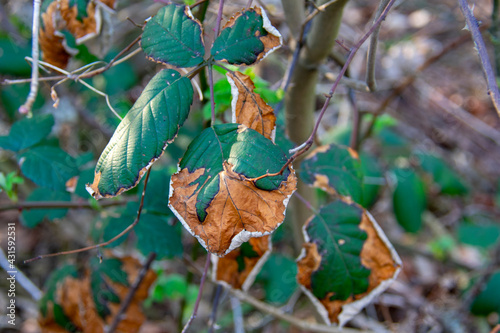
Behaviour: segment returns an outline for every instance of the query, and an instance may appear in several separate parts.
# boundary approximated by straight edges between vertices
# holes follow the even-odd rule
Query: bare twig
[[[44,258],[77,253],[83,252],[103,247],[112,243],[120,238],[125,235],[135,227],[140,219],[144,203],[144,199],[151,169],[149,168],[146,174],[144,182],[144,186],[139,207],[138,209],[137,216],[133,223],[131,224],[119,234],[108,241],[99,244],[78,249],[74,250],[60,252],[48,254],[38,256],[24,261],[24,263],[28,263],[36,261]]]
[[[467,0],[458,0],[469,30],[476,47],[486,79],[488,88],[488,93],[499,116],[500,116],[500,92],[496,81],[495,72],[494,72],[489,59],[486,47],[479,28],[478,23],[469,6]]]
[[[19,109],[19,112],[23,114],[30,114],[32,107],[37,95],[39,82],[38,79],[39,70],[38,66],[39,56],[39,36],[40,14],[41,0],[33,0],[33,12],[32,35],[32,55],[33,61],[30,91],[26,101]]]
[[[7,273],[15,276],[15,281],[21,285],[31,296],[35,301],[39,301],[43,294],[41,290],[26,276],[16,267],[12,267],[10,263],[7,260],[5,253],[1,247],[0,249],[0,265]]]
[[[355,93],[353,89],[349,89],[348,98],[350,102],[352,109],[352,120],[353,124],[352,127],[352,131],[350,139],[350,147],[355,150],[358,150],[359,144],[359,139],[358,141],[360,127],[361,125],[361,119],[358,107],[356,101]]]
[[[190,9],[192,9],[208,1],[209,0],[200,0],[198,1],[192,5],[191,4]]]
[[[4,211],[13,210],[20,210],[18,211],[33,209],[57,209],[61,208],[76,209],[94,209],[97,207],[106,207],[126,205],[128,201],[121,200],[119,201],[109,201],[97,204],[93,204],[87,201],[77,202],[55,201],[30,201],[20,202],[12,204],[8,204],[0,206],[0,212]]]
[[[210,253],[207,253],[207,257],[203,273],[202,273],[199,290],[197,298],[194,306],[193,313],[184,327],[181,333],[185,333],[189,327],[192,321],[196,318],[198,309],[200,303],[205,281],[208,274],[208,270],[211,262],[210,257]]]
[[[215,28],[215,37],[216,39],[219,35],[222,18],[224,4],[224,0],[220,0],[219,5],[217,17]]]
[[[113,333],[122,319],[123,316],[126,312],[128,307],[132,301],[134,296],[147,273],[151,264],[157,255],[154,252],[149,255],[147,260],[144,264],[136,278],[133,284],[130,288],[126,296],[121,303],[120,307],[107,331],[109,333]]]
[[[215,107],[214,86],[213,73],[213,69],[211,64],[209,64],[208,67],[209,80],[210,96],[211,102],[210,100],[211,110],[211,124],[212,126],[215,125]]]
[[[366,82],[369,88],[372,92],[376,90],[375,65],[379,33],[381,26],[380,24],[372,34],[370,39],[370,43],[367,55],[367,67]],[[379,18],[384,8],[388,5],[389,0],[381,0],[374,19],[375,21]]]

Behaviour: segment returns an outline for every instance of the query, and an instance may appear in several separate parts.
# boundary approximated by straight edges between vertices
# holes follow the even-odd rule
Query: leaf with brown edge
[[[129,292],[130,285],[134,283],[142,267],[139,261],[131,257],[122,258],[107,258],[103,260],[101,268],[98,258],[94,258],[89,268],[86,269],[82,277],[78,277],[74,266],[66,266],[56,272],[49,280],[49,285],[46,293],[42,299],[39,321],[42,332],[60,332],[77,331],[85,333],[105,332],[117,313],[121,303]],[[139,286],[121,320],[116,331],[128,333],[137,332],[145,319],[141,309],[141,303],[147,298],[149,288],[156,278],[156,274],[150,269]],[[106,303],[109,311],[104,316],[99,310],[102,304],[98,303]]]
[[[282,46],[282,38],[280,33],[271,24],[264,10],[257,6],[253,8],[248,8],[234,15],[224,26],[220,34],[214,42],[211,50],[211,54],[216,61],[222,61],[236,65],[251,65],[260,61],[276,49]]]
[[[78,45],[98,35],[101,27],[101,11],[96,5],[94,1],[80,0],[59,0],[59,6],[60,14],[66,24],[66,27],[75,38]],[[82,5],[85,9],[85,13],[82,13]]]
[[[247,242],[243,243],[239,248],[234,250],[223,257],[212,256],[212,262],[214,266],[213,275],[213,279],[218,282],[226,284],[236,289],[240,289],[247,291],[253,283],[255,278],[270,255],[272,247],[270,235],[257,238],[252,238]]]
[[[328,324],[337,323],[341,327],[377,296],[383,292],[396,278],[401,268],[402,262],[387,238],[370,213],[357,204],[343,200],[337,200],[321,208],[317,214],[307,221],[303,229],[306,243],[301,254],[297,260],[298,270],[297,279],[303,289]]]
[[[232,102],[231,101],[232,108],[233,122],[244,125],[255,130],[274,142],[276,116],[272,107],[267,104],[255,91],[255,86],[250,77],[240,72],[228,72],[226,75],[231,86]]]
[[[277,173],[287,161],[286,155],[269,140],[254,130],[238,124],[222,124],[206,129],[191,143],[179,164],[179,171],[171,177],[171,185],[169,206],[190,233],[194,235],[208,251],[219,256],[223,256],[253,237],[259,237],[272,233],[283,221],[286,208],[290,197],[296,189],[296,178],[292,168],[285,170],[284,174],[252,181],[248,180],[269,173]]]

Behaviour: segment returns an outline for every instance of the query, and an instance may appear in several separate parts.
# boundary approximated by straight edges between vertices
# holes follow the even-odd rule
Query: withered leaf
[[[99,8],[97,8],[94,1],[76,0],[77,1],[69,0],[59,0],[59,6],[60,14],[66,24],[66,27],[75,38],[77,44],[80,44],[87,40],[92,38],[99,34],[101,26],[101,12]],[[85,8],[85,10],[81,9]]]
[[[193,234],[208,251],[219,256],[223,256],[251,238],[270,234],[283,222],[286,206],[296,187],[296,179],[293,169],[289,168],[281,175],[263,178],[255,181],[249,180],[269,173],[277,173],[287,161],[285,154],[274,144],[256,131],[239,124],[225,124],[214,126],[203,131],[189,146],[179,165],[179,171],[172,176],[169,206],[181,221],[186,229]]]
[[[274,142],[275,127],[276,117],[273,108],[266,103],[255,91],[255,86],[250,77],[240,72],[228,72],[226,75],[231,86],[232,100],[232,108],[233,122],[241,124],[255,130]]]
[[[401,260],[379,226],[370,214],[359,205],[345,200],[338,200],[321,208],[318,214],[312,217],[305,225],[304,232],[306,243],[297,263],[298,267],[297,279],[305,292],[316,306],[327,323],[338,323],[341,327],[365,306],[386,289],[397,276],[401,268]]]
[[[56,279],[49,288],[41,303],[42,307],[39,322],[43,332],[62,332],[75,331],[93,333],[105,332],[105,328],[109,325],[118,311],[120,304],[128,293],[129,287],[135,280],[142,266],[139,261],[131,257],[119,258],[108,258],[103,260],[104,267],[95,266],[87,269],[82,277],[77,276],[75,266],[67,266],[60,272],[56,272]],[[141,303],[147,297],[149,288],[156,278],[155,272],[149,270],[139,287],[117,328],[117,332],[137,332],[145,319],[141,309]],[[107,310],[102,313],[104,303]]]
[[[210,52],[216,61],[224,61],[231,64],[238,65],[244,64],[249,65],[257,63],[277,48],[281,47],[282,43],[281,34],[270,23],[264,10],[259,7],[249,8],[237,13],[225,24],[221,33],[215,40]]]
[[[213,280],[225,283],[236,289],[240,289],[247,291],[253,283],[255,278],[270,254],[272,246],[271,241],[271,236],[267,235],[259,238],[251,238],[248,242],[244,243],[238,248],[229,253],[225,256],[221,258],[212,255],[212,261],[214,266],[213,275]]]

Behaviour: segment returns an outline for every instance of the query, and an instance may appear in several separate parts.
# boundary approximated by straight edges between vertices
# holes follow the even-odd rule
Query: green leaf
[[[181,240],[181,233],[179,227],[170,225],[166,217],[152,214],[142,214],[140,221],[134,229],[134,231],[137,236],[137,248],[142,254],[146,256],[153,252],[157,253],[157,259],[173,258],[182,256],[183,250],[183,246]]]
[[[183,299],[186,295],[188,290],[188,284],[185,277],[181,275],[177,274],[169,274],[162,272],[158,277],[152,287],[152,291],[148,300],[144,301],[147,303],[151,303],[152,301],[161,302],[165,301],[166,299],[176,301]]]
[[[485,289],[477,296],[471,306],[471,312],[476,315],[482,315],[486,316],[493,312],[500,313],[500,270],[497,270],[491,277],[488,282]]]
[[[99,158],[95,171],[94,183],[87,186],[88,191],[97,199],[104,197],[112,197],[136,186],[143,174],[155,160],[160,157],[167,145],[172,142],[188,115],[193,98],[193,90],[189,79],[180,75],[176,70],[167,69],[161,71],[153,77],[131,109],[121,122],[110,141]]]
[[[464,244],[475,246],[483,248],[488,248],[497,243],[500,239],[500,227],[493,217],[486,216],[477,214],[466,218],[462,221],[460,223],[458,227],[457,233],[459,241]]]
[[[33,228],[45,219],[50,220],[59,218],[63,218],[67,213],[69,209],[62,208],[57,209],[24,209],[21,214],[22,218],[22,224],[29,228]],[[45,188],[37,188],[30,194],[26,200],[28,202],[51,201],[58,201],[69,202],[71,201],[71,197],[69,193],[65,192],[52,191]]]
[[[393,208],[395,216],[398,222],[407,232],[416,233],[421,229],[422,223],[422,214],[425,210],[427,205],[427,200],[423,181],[421,179],[411,168],[400,168],[393,171],[397,180],[397,184],[393,194]]]
[[[32,146],[42,141],[45,137],[49,135],[54,124],[54,119],[52,115],[48,114],[46,115],[39,115],[28,118],[24,118],[14,123],[11,128],[10,132],[8,136],[0,137],[0,147],[17,152],[24,149]]]
[[[345,300],[351,296],[365,292],[369,285],[370,270],[362,265],[360,254],[367,235],[359,226],[361,222],[363,211],[356,205],[338,200],[321,208],[318,214],[309,221],[305,227],[305,231],[308,236],[307,242],[316,244],[318,253],[321,257],[321,263],[318,269],[311,275],[311,285],[313,294],[321,300],[331,293],[330,300]]]
[[[168,202],[170,186],[170,178],[169,173],[165,170],[153,170],[150,175],[146,194],[144,200],[143,212],[162,215],[170,217],[174,217],[171,211],[165,203]],[[139,187],[138,196],[138,200],[139,202],[142,195],[142,187]]]
[[[360,156],[361,167],[361,171],[363,175],[363,193],[361,205],[366,208],[371,207],[375,202],[382,187],[385,183],[385,179],[383,173],[383,171],[379,163],[375,157],[369,154],[365,153],[361,153]]]
[[[89,169],[82,170],[79,174],[78,180],[75,189],[74,193],[79,196],[86,199],[89,199],[89,195],[85,187],[88,183],[92,182],[94,175],[94,168],[87,168]]]
[[[270,29],[264,24],[268,21],[259,8],[248,8],[234,16],[226,25],[214,42],[211,50],[211,54],[216,61],[225,61],[230,64],[241,65],[250,65],[260,60],[268,53],[281,45],[281,36],[274,28]],[[269,33],[268,29],[271,30],[274,34]]]
[[[301,164],[301,169],[299,172],[301,179],[306,183],[322,189],[331,194],[339,194],[343,196],[350,197],[356,202],[361,203],[363,195],[363,178],[361,169],[361,165],[356,152],[347,147],[333,144],[316,148]]]
[[[15,43],[13,38],[8,38],[2,37],[0,40],[0,73],[5,74],[17,76],[29,76],[31,72],[31,68],[28,62],[25,61],[25,57],[31,57],[31,41]],[[4,87],[0,88],[4,90]]]
[[[206,216],[206,210],[210,205],[213,199],[219,191],[219,173],[224,170],[224,165],[226,161],[233,166],[232,171],[249,178],[253,178],[270,173],[278,172],[287,161],[285,154],[275,145],[259,133],[251,129],[235,124],[225,124],[214,126],[203,131],[189,146],[179,165],[181,170],[187,168],[191,174],[197,170],[204,170],[203,174],[191,184],[198,186],[198,200],[196,206],[196,212],[199,220],[203,222]],[[279,188],[282,182],[287,179],[290,173],[288,169],[281,175],[263,178],[257,181],[256,186],[261,189],[271,191]]]
[[[271,255],[262,268],[262,269],[257,277],[256,281],[264,286],[265,296],[266,301],[276,304],[283,304],[288,301],[288,300],[298,287],[296,277],[297,271],[297,267],[294,260],[281,254],[271,254]]]
[[[74,7],[76,6],[77,19],[83,23],[83,19],[89,16],[87,12],[87,6],[89,1],[87,0],[69,0],[69,7]]]
[[[173,65],[179,67],[192,67],[201,63],[204,59],[205,50],[202,38],[202,27],[200,22],[193,17],[188,7],[169,4],[159,10],[157,14],[146,23],[141,40],[141,45],[146,55],[154,61]]]
[[[48,146],[38,146],[30,149],[21,155],[19,161],[23,174],[39,186],[55,190],[64,191],[66,188],[66,182],[71,178],[79,174],[74,158],[59,148]]]
[[[442,194],[455,195],[463,195],[467,194],[468,190],[460,178],[443,160],[436,156],[422,153],[416,155],[420,161],[422,169],[426,172],[432,175],[434,182],[440,187],[440,191]]]
[[[29,93],[30,89],[30,85],[26,83],[27,84],[7,85],[0,86],[0,105],[2,105],[4,110],[9,117],[10,120],[14,120],[18,115],[18,109],[24,102]],[[35,101],[33,105],[33,110],[39,109],[43,106],[45,102],[45,98],[43,94],[39,91],[36,97]]]
[[[112,288],[106,280],[109,279],[113,282],[121,284],[128,287],[129,285],[126,272],[122,270],[122,262],[118,259],[112,258],[104,259],[100,263],[99,259],[94,257],[90,261],[90,267],[92,271],[90,277],[90,284],[93,298],[97,312],[103,319],[112,313],[108,304],[109,302],[116,303],[120,303],[120,299],[116,292]]]
[[[48,306],[48,302],[54,303],[56,300],[56,293],[58,285],[64,281],[68,277],[78,278],[78,274],[77,269],[75,265],[69,264],[71,265],[65,265],[56,269],[56,270],[51,273],[49,277],[46,281],[44,286],[45,292],[43,296],[40,300],[39,306],[41,314],[45,317],[47,316]]]

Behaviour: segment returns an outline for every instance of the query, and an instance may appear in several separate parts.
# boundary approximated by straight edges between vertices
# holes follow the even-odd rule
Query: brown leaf
[[[368,237],[363,245],[361,253],[361,264],[370,270],[369,281],[369,286],[366,292],[352,296],[343,301],[339,300],[330,301],[331,294],[328,294],[324,299],[318,300],[313,294],[311,290],[311,275],[320,267],[321,255],[319,254],[315,243],[305,243],[303,251],[297,262],[298,268],[297,279],[304,291],[319,310],[320,313],[328,324],[334,323],[338,323],[341,327],[376,297],[380,294],[395,280],[401,269],[402,262],[380,227],[368,211],[363,210],[362,220],[359,227],[366,232]]]
[[[232,106],[233,122],[242,124],[257,131],[274,142],[275,126],[276,117],[273,108],[268,105],[258,94],[254,92],[255,86],[250,77],[240,72],[228,72],[226,75],[231,86],[232,100]]]
[[[75,38],[77,44],[80,44],[87,40],[92,38],[99,34],[101,23],[101,12],[97,9],[95,4],[93,1],[89,1],[86,8],[88,16],[81,19],[78,18],[78,9],[76,5],[70,7],[69,0],[60,0],[60,13],[66,24],[67,28]]]
[[[203,223],[199,221],[196,212],[195,206],[198,194],[196,185],[190,185],[204,173],[204,169],[199,169],[190,174],[186,168],[171,176],[171,187],[176,190],[171,192],[169,204],[186,229],[192,233],[209,252],[222,257],[253,237],[260,237],[272,233],[283,221],[287,203],[296,188],[297,180],[293,168],[287,180],[277,190],[267,191],[257,188],[252,182],[239,179],[237,174],[233,173],[231,164],[226,164],[224,170],[220,173],[219,190],[207,210],[207,216]]]
[[[213,255],[212,260],[214,265],[213,276],[214,280],[225,283],[237,289],[248,290],[254,281],[256,276],[271,253],[272,245],[270,235],[258,238],[252,238],[246,243],[239,248],[232,251],[222,258]],[[242,251],[245,244],[249,247],[251,251]]]
[[[66,67],[72,55],[66,48],[63,43],[65,38],[58,32],[64,27],[64,25],[59,18],[58,3],[59,2],[55,1],[50,4],[45,12],[41,16],[43,24],[39,31],[39,42],[42,53],[42,59],[47,62],[57,67],[62,68]]]
[[[98,315],[92,295],[90,280],[91,271],[87,269],[83,278],[77,278],[68,277],[58,286],[56,303],[61,305],[65,316],[76,326],[77,330],[86,333],[96,333],[105,332],[105,327],[111,324],[120,307],[120,303],[110,303],[109,307],[112,313],[104,319]],[[141,304],[148,295],[149,288],[156,278],[156,274],[150,269],[142,281],[117,328],[116,332],[130,333],[137,332],[145,319],[141,309]],[[127,273],[129,285],[132,285],[142,267],[139,261],[131,257],[126,257],[121,259],[122,263],[122,269]],[[39,322],[43,332],[68,332],[62,328],[55,321],[53,311],[53,304],[51,303],[46,317],[40,317]],[[129,287],[112,281],[106,277],[106,282],[110,287],[119,297],[122,302],[129,291]]]

